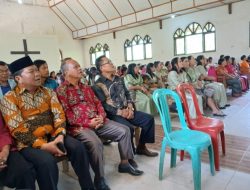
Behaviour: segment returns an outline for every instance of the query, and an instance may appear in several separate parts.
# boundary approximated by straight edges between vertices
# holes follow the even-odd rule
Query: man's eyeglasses
[[[111,60],[109,60],[109,61],[101,64],[100,66],[102,66],[108,64],[113,64]]]

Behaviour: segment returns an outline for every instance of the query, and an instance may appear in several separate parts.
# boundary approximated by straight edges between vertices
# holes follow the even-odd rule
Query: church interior
[[[219,137],[219,150],[220,168],[215,170],[215,175],[210,174],[209,154],[204,150],[201,154],[201,188],[195,189],[210,190],[234,190],[239,189],[248,190],[250,186],[250,95],[249,91],[250,71],[250,0],[0,0],[0,60],[9,64],[17,59],[28,55],[33,60],[41,59],[46,61],[50,72],[60,73],[61,61],[65,58],[72,58],[78,62],[87,76],[95,65],[96,59],[104,54],[116,68],[128,67],[132,62],[142,69],[147,64],[159,61],[169,74],[168,67],[175,57],[183,58],[182,62],[190,56],[197,58],[202,54],[210,67],[203,66],[208,69],[217,66],[221,59],[234,58],[235,64],[240,65],[243,60],[241,56],[245,55],[248,66],[245,83],[242,81],[242,92],[238,93],[229,84],[225,84],[225,80],[216,80],[225,86],[227,102],[218,112],[205,103],[208,98],[203,99],[203,115],[220,120],[224,125],[226,152],[223,156],[221,141]],[[158,109],[158,114],[153,114],[155,121],[155,142],[148,147],[160,154],[152,158],[135,154],[135,160],[144,172],[141,176],[135,177],[131,175],[119,173],[117,169],[120,159],[116,141],[105,146],[103,152],[105,179],[110,189],[117,190],[148,190],[152,189],[157,190],[165,189],[172,190],[194,190],[194,184],[192,160],[186,152],[182,162],[178,151],[177,154],[176,167],[170,167],[171,161],[171,152],[169,148],[165,151],[163,178],[159,180],[159,173],[160,157],[164,135],[163,124],[164,120]],[[68,162],[58,162],[59,170],[59,177],[58,190],[76,190],[80,189],[77,176]],[[170,112],[170,117],[173,128],[180,129],[181,123],[177,113]],[[169,85],[167,79],[161,87],[165,88]],[[15,189],[4,186],[4,190]],[[209,64],[208,58],[213,58]],[[92,80],[88,85],[93,85]]]

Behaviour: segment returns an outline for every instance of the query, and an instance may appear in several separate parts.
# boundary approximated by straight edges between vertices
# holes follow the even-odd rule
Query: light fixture
[[[171,15],[172,20],[174,17],[175,19],[175,15]]]
[[[18,0],[18,3],[21,4],[24,2],[22,0]]]

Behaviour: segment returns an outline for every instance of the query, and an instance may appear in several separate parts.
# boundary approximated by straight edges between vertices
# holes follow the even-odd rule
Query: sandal
[[[222,112],[220,113],[213,113],[213,116],[223,117],[227,115]]]

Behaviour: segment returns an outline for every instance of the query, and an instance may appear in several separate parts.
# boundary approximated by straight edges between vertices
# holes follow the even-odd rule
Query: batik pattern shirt
[[[101,100],[105,110],[108,114],[115,115],[117,115],[118,110],[121,109],[127,108],[128,104],[133,102],[130,96],[130,94],[125,85],[123,79],[117,76],[114,76],[111,81],[103,76],[101,76],[96,82],[96,86],[98,87],[95,91],[99,99]]]
[[[74,136],[78,134],[84,128],[90,128],[90,124],[91,120],[97,116],[102,116],[105,121],[106,115],[106,114],[102,105],[100,101],[98,100],[90,86],[84,84],[80,82],[78,84],[78,88],[71,84],[67,81],[64,81],[57,89],[57,93],[59,100],[61,103],[65,112],[67,120],[69,124],[69,126],[67,130],[70,134]]]
[[[39,148],[45,143],[47,143],[50,137],[55,137],[65,129],[65,116],[62,107],[57,98],[56,93],[49,89],[44,87],[40,87],[32,94],[24,88],[16,86],[13,90],[7,93],[3,98],[0,103],[0,108],[2,112],[5,122],[7,125],[13,138],[14,138],[17,144],[17,148],[19,149],[30,146],[35,148]]]

